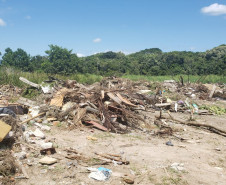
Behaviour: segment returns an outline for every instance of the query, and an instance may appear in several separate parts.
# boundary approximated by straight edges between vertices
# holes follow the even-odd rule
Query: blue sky
[[[113,51],[121,51],[127,54],[133,52],[148,48],[158,47],[164,51],[184,50],[191,51],[205,51],[221,44],[226,44],[226,0],[0,0],[0,51],[4,53],[5,48],[9,47],[13,49],[22,48],[30,54],[35,55],[39,54],[44,55],[47,49],[49,44],[55,44],[70,49],[79,55],[90,55],[98,52]]]

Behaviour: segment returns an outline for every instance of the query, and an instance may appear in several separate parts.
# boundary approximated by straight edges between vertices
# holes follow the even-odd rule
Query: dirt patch
[[[2,176],[0,185],[1,184],[5,185],[10,184],[15,184],[14,179],[15,178],[13,178],[17,170],[17,168],[14,157],[11,154],[10,150],[3,150],[5,151],[0,151],[0,164],[1,162],[0,169],[0,176]]]
[[[200,111],[199,107],[204,103],[216,105],[220,102],[224,108],[226,103],[220,99],[210,97],[211,88],[198,84],[189,84],[183,85],[171,80],[154,86],[150,83],[142,82],[136,82],[112,77],[104,79],[102,82],[87,86],[74,82],[56,84],[52,92],[46,96],[43,94],[40,102],[35,102],[35,106],[31,105],[30,114],[39,115],[25,121],[23,136],[24,140],[20,140],[13,149],[15,156],[20,163],[20,168],[23,172],[22,179],[16,178],[16,184],[81,184],[123,184],[127,183],[142,184],[223,184],[226,180],[225,176],[226,168],[226,153],[225,137],[211,129],[216,128],[226,130],[226,114],[218,115],[205,109]],[[92,169],[98,171],[101,166],[113,172],[102,173],[109,179],[105,181],[97,181],[89,177]],[[19,133],[20,129],[12,118],[4,118],[6,122],[13,126],[13,130]],[[25,99],[24,102],[31,102]],[[220,90],[224,88],[219,86]]]

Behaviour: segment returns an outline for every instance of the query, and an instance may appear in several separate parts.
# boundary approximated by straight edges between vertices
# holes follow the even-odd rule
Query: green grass
[[[19,77],[23,77],[31,81],[32,82],[39,84],[45,80],[48,80],[48,74],[41,72],[31,72],[33,73],[27,72],[22,72],[22,71],[10,68],[6,68],[0,67],[0,84],[6,84],[13,85],[19,87],[26,87],[27,85],[23,82],[19,80]],[[49,75],[61,80],[65,80],[69,79],[71,80],[75,80],[80,83],[87,84],[92,84],[96,82],[101,81],[103,77],[99,75],[87,74],[75,74],[67,76],[59,75]]]
[[[158,82],[161,82],[165,80],[170,80],[174,79],[175,81],[179,81],[179,79],[180,75],[173,76],[154,76],[136,75],[124,75],[123,78],[127,78],[135,81],[142,80]],[[205,79],[200,81],[202,83],[226,83],[226,77],[215,75],[207,75]],[[192,75],[191,77],[190,75],[190,82],[194,82],[193,83],[200,79],[201,76],[196,75]],[[188,77],[185,75],[181,75],[184,78],[184,82],[186,82],[188,81]]]
[[[32,82],[39,84],[45,80],[48,80],[48,74],[41,72],[23,72],[19,70],[11,68],[0,67],[0,84],[7,84],[17,86],[22,88],[27,86],[26,84],[19,80],[19,77],[23,77],[31,81]],[[102,76],[93,74],[74,74],[67,76],[59,75],[55,74],[57,75],[50,75],[52,76],[59,79],[64,80],[70,79],[71,80],[75,80],[80,83],[87,84],[92,84],[100,81],[104,78]],[[125,75],[121,77],[123,78],[127,78],[135,81],[139,80],[143,80],[157,82],[161,82],[165,80],[169,80],[173,79],[177,81],[179,81],[179,76],[181,75],[173,76],[155,76],[133,75]],[[215,75],[209,75],[203,80],[199,82],[206,83],[226,83],[226,77],[219,76]],[[200,77],[201,76],[196,76],[192,75],[194,76],[190,76],[190,82],[196,82]],[[183,76],[185,82],[187,82],[187,76]]]
[[[214,105],[203,105],[198,108],[203,109],[210,111],[210,112],[215,114],[218,115],[222,115],[226,113],[226,109],[225,108]]]

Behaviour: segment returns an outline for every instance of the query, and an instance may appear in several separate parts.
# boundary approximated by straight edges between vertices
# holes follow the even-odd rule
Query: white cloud
[[[0,26],[6,26],[6,24],[4,20],[0,18]]]
[[[210,15],[215,16],[226,14],[226,5],[218,4],[219,3],[215,3],[213,4],[209,5],[211,6],[203,7],[201,10],[202,13]]]
[[[132,54],[134,52],[126,51],[118,51],[124,53],[126,55]]]
[[[27,15],[25,18],[25,19],[30,20],[31,18],[31,16]]]
[[[77,53],[77,56],[80,57],[84,57],[85,55],[81,53]]]
[[[190,51],[194,51],[196,48],[192,46],[191,48],[190,46]]]
[[[102,39],[101,38],[97,38],[93,40],[94,43],[98,43],[102,41]]]

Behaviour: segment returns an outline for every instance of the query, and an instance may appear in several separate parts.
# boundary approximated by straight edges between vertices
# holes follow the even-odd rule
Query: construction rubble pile
[[[122,134],[130,132],[132,130],[138,130],[147,133],[165,135],[163,134],[173,135],[172,129],[164,123],[164,117],[163,112],[168,112],[168,119],[181,122],[172,117],[171,112],[183,112],[192,116],[190,122],[183,122],[186,124],[196,126],[192,119],[193,114],[213,114],[207,110],[200,110],[193,100],[211,100],[226,99],[226,86],[217,84],[188,84],[184,85],[169,79],[163,83],[153,83],[142,81],[135,82],[127,79],[109,77],[91,85],[85,85],[78,83],[74,80],[70,80],[64,81],[52,78],[42,83],[41,85],[33,83],[24,78],[19,78],[25,83],[41,92],[40,96],[33,100],[21,97],[22,89],[7,85],[0,86],[0,170],[0,174],[3,184],[7,184],[14,183],[16,178],[29,178],[22,161],[27,158],[28,151],[38,156],[46,156],[39,160],[39,164],[53,164],[57,162],[57,159],[48,156],[58,152],[56,151],[57,143],[53,140],[48,140],[44,133],[51,130],[51,126],[56,126],[64,123],[69,130],[84,127],[97,129],[106,132],[112,132]],[[128,164],[130,162],[118,155],[114,155],[99,153],[95,153],[96,158],[101,161],[99,164],[105,164],[113,162],[119,164]],[[62,155],[68,159],[74,159],[88,163],[89,156],[80,153],[76,150],[72,148],[67,148]],[[100,172],[104,171],[104,178],[107,179],[111,172],[107,169],[95,170],[91,169],[90,176],[100,178]],[[226,136],[224,131],[211,127],[206,126],[206,128],[216,133]],[[168,97],[168,93],[173,93],[181,99],[172,100]],[[148,115],[157,112],[159,116],[155,120],[151,120]],[[153,125],[158,126],[158,130],[153,130]],[[35,130],[31,130],[29,125],[35,126]],[[28,159],[27,164],[32,164],[32,160]],[[8,180],[8,176],[13,177]],[[13,99],[14,103],[9,102]]]

